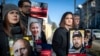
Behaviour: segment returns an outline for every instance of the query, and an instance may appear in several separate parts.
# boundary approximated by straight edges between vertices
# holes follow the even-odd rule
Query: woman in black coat
[[[69,28],[70,30],[73,26],[73,14],[70,12],[65,12],[62,17],[60,23],[60,27],[57,29],[56,30],[53,36],[52,44],[54,52],[55,52],[57,56],[66,56],[68,54],[69,42],[69,32],[68,34]]]
[[[3,13],[2,18],[3,16],[3,23],[1,24],[4,24],[0,27],[2,27],[2,31],[0,31],[0,56],[10,56],[9,42],[9,39],[15,39],[22,38],[25,34],[25,29],[20,20],[20,18],[19,11],[17,6],[13,4],[5,4],[3,8],[3,12],[1,13]]]

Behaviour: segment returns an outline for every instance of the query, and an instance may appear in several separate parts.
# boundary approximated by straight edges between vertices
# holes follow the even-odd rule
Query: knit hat
[[[73,38],[76,37],[82,37],[82,36],[81,32],[77,30],[78,31],[74,31],[73,34]]]
[[[12,4],[6,4],[3,6],[3,10],[2,15],[4,21],[4,17],[5,18],[7,13],[12,10],[16,10],[19,11],[18,7],[16,5]]]

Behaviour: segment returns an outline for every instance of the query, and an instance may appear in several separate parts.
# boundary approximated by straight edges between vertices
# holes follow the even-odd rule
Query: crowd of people
[[[1,42],[0,42],[0,49],[1,51],[0,51],[0,56],[11,56],[14,55],[14,56],[30,56],[29,51],[28,49],[33,49],[34,48],[34,49],[38,47],[38,49],[36,49],[36,51],[38,55],[37,56],[39,56],[39,54],[37,50],[40,48],[40,47],[38,47],[38,43],[36,41],[40,40],[41,41],[41,43],[44,43],[47,44],[45,35],[43,35],[45,33],[41,31],[40,33],[41,27],[38,25],[38,22],[33,22],[30,24],[30,31],[32,33],[32,36],[33,36],[32,38],[33,38],[33,41],[35,41],[33,42],[34,46],[36,45],[36,47],[29,47],[30,45],[29,45],[30,43],[29,43],[24,38],[27,35],[28,20],[30,16],[31,1],[30,0],[20,0],[18,1],[18,6],[14,4],[4,4],[3,9],[2,9],[2,23],[0,22],[2,25],[1,28],[0,28],[1,30],[0,30],[0,40]],[[10,49],[11,47],[10,46],[11,44],[9,44],[11,39],[13,39],[14,44],[12,45],[12,49],[14,54],[12,54],[10,53]],[[34,50],[30,51],[34,53],[31,54],[31,56],[36,54],[34,54],[35,53]],[[39,50],[39,52],[42,50],[42,47],[41,47],[41,50]],[[17,41],[17,39],[22,39]],[[39,33],[41,36],[39,36]],[[42,44],[41,45],[42,46]],[[16,41],[16,42],[15,42]],[[34,42],[35,42],[35,43]],[[32,44],[32,43],[31,43]],[[28,46],[27,46],[28,45]],[[28,52],[28,53],[27,53]]]
[[[80,32],[80,29],[84,29],[84,28],[81,24],[80,20],[80,16],[78,14],[74,14],[71,12],[65,12],[62,16],[59,26],[55,31],[53,35],[52,44],[52,45],[51,48],[46,48],[48,47],[46,47],[48,43],[47,42],[44,31],[42,29],[42,23],[38,22],[40,21],[35,21],[31,22],[28,26],[28,20],[30,16],[31,1],[29,0],[19,0],[18,2],[18,6],[14,4],[4,4],[2,11],[2,22],[0,22],[1,23],[0,28],[0,56],[40,56],[41,52],[43,49],[47,49],[52,50],[50,49],[52,48],[56,55],[57,56],[65,56],[69,54],[70,52],[69,53],[70,46],[72,50],[73,52],[73,49],[75,53],[85,53],[86,46],[90,45],[91,47],[92,43],[92,39],[93,41],[91,34],[91,32],[86,30],[84,30],[84,33]],[[33,41],[33,43],[29,44],[31,43],[27,40],[23,38],[27,35],[27,30],[29,25],[29,31],[31,32],[31,36]],[[9,40],[12,39],[13,39],[12,50],[13,50],[13,54],[10,53],[10,47]],[[70,35],[70,30],[73,29],[74,29],[73,33],[71,33]],[[72,41],[73,44],[72,48],[70,44],[70,43]],[[31,44],[35,45],[32,48]],[[72,34],[72,38],[70,37],[71,35]],[[71,38],[72,40],[70,40]]]

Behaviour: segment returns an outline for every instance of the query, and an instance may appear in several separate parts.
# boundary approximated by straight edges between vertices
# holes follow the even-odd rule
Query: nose
[[[16,16],[20,14],[18,12],[14,12],[14,16],[15,14]]]
[[[14,13],[14,17],[17,17],[18,14]]]

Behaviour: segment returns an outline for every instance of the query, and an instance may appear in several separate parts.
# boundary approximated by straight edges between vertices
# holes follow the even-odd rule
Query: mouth
[[[16,18],[12,20],[16,21],[19,19]]]
[[[39,33],[35,31],[34,30],[33,34],[36,35]]]
[[[75,46],[78,46],[78,43],[76,43]]]

